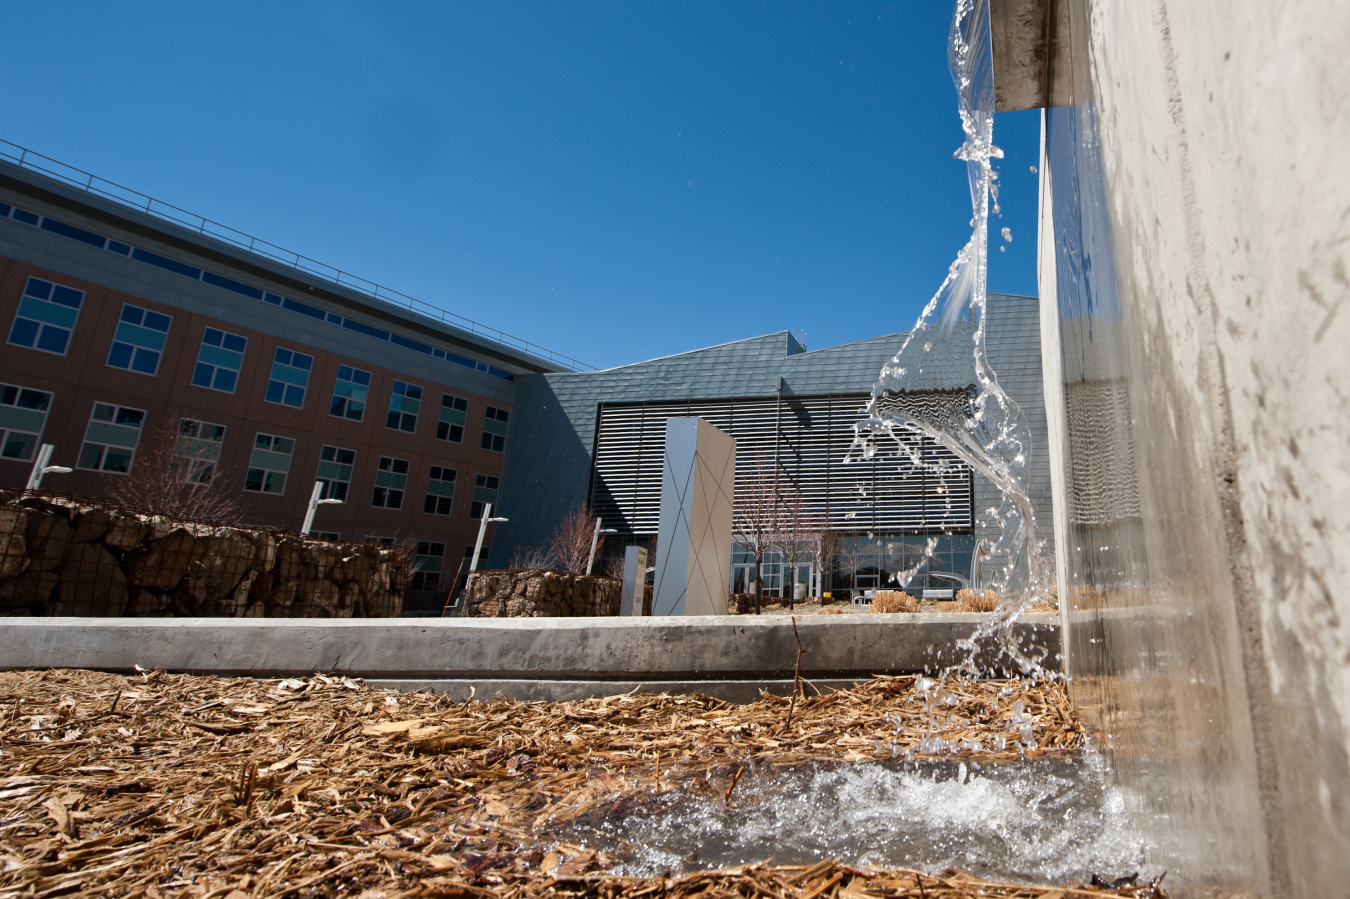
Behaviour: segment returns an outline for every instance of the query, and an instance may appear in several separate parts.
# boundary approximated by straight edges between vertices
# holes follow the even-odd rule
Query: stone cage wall
[[[597,617],[617,616],[620,611],[622,581],[610,578],[537,569],[521,570],[478,571],[470,575],[463,599],[467,617]]]
[[[405,548],[375,544],[327,542],[280,530],[218,524],[135,510],[105,501],[47,493],[0,492],[0,615],[137,617],[219,616],[224,617],[401,617],[413,555]]]

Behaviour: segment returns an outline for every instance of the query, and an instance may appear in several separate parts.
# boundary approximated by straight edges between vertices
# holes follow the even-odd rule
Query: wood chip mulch
[[[342,894],[367,899],[402,897],[696,895],[826,899],[854,896],[998,897],[1161,896],[1150,885],[1042,888],[994,884],[961,875],[854,869],[828,860],[811,868],[759,866],[693,873],[677,878],[626,878],[602,873],[613,863],[601,853],[549,839],[552,829],[588,816],[615,815],[675,790],[711,790],[732,803],[739,774],[751,766],[937,757],[994,762],[1080,750],[1083,741],[1060,684],[1007,681],[937,684],[926,678],[878,678],[851,690],[738,705],[706,697],[633,694],[566,703],[529,703],[499,699],[458,704],[435,696],[382,691],[351,679],[323,676],[277,680],[55,670],[0,673],[0,899],[86,895],[191,899],[304,899]]]

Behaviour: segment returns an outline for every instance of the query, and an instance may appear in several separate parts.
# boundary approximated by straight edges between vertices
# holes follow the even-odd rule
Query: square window
[[[145,416],[145,411],[96,401],[77,462],[77,468],[124,474],[129,473],[140,437]]]
[[[391,395],[387,424],[387,428],[415,434],[422,395],[422,387],[395,379]]]
[[[278,495],[284,494],[288,474],[294,451],[294,439],[259,432],[256,437],[245,478],[245,490]]]
[[[172,320],[172,317],[124,303],[107,361],[107,366],[133,371],[152,376],[156,376]]]
[[[381,456],[378,461],[371,506],[390,509],[401,509],[406,488],[410,464],[407,460]]]
[[[489,505],[496,508],[500,481],[498,477],[479,474],[475,478],[475,484],[472,496],[470,510],[470,518],[476,520],[482,519],[485,508]]]
[[[6,384],[0,384],[0,458],[25,461],[31,461],[38,446],[53,402],[53,395],[47,392]]]
[[[428,481],[424,501],[424,513],[448,516],[452,510],[456,478],[457,474],[456,470],[448,467],[432,465],[429,469]]]
[[[412,590],[435,590],[440,587],[444,563],[445,543],[425,541],[417,541],[415,549],[413,573],[408,586]]]
[[[312,356],[288,349],[278,347],[275,352],[269,380],[265,393],[265,401],[297,408],[303,408],[304,401],[313,360]]]
[[[220,459],[226,427],[218,424],[184,418],[180,420],[178,432],[175,439],[174,452],[175,460],[186,468],[186,480],[193,484],[209,484],[214,476]]]
[[[234,392],[247,345],[247,338],[207,326],[204,331],[197,361],[191,383],[196,386],[230,393]]]
[[[316,474],[316,481],[322,484],[321,499],[336,499],[344,503],[347,499],[356,456],[356,450],[324,445],[321,449],[320,460]]]
[[[436,438],[443,440],[459,443],[463,442],[464,430],[467,418],[468,403],[466,399],[450,394],[443,394],[437,427]]]
[[[29,277],[8,337],[9,344],[65,356],[85,295],[84,292],[33,277]]]
[[[330,408],[330,415],[354,421],[362,421],[365,407],[367,403],[371,373],[345,365],[339,365]]]

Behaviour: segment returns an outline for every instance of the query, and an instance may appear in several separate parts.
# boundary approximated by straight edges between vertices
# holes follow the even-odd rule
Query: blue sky
[[[804,332],[815,349],[908,328],[970,233],[965,166],[951,156],[962,140],[944,52],[951,5],[945,2],[721,3],[573,1],[544,3],[21,3],[7,10],[0,80],[1,137],[602,368],[784,329]],[[998,115],[1003,211],[990,233],[1009,226],[1014,240],[991,257],[990,289],[1035,293],[1037,112]]]

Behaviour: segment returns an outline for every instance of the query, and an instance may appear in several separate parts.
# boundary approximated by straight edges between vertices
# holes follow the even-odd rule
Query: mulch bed
[[[603,873],[613,862],[595,851],[550,840],[551,831],[588,816],[614,815],[674,791],[707,790],[732,803],[740,774],[750,766],[936,757],[994,762],[1076,752],[1083,740],[1060,684],[994,681],[938,684],[927,678],[878,678],[853,690],[736,705],[702,696],[633,694],[565,703],[526,703],[501,699],[457,704],[431,695],[384,692],[350,679],[322,676],[276,680],[56,670],[0,673],[0,899],[78,895],[251,899],[345,895],[374,899],[402,896],[610,896],[629,895],[821,897],[878,896],[987,897],[1162,896],[1150,885],[1059,889],[993,884],[959,875],[854,869],[828,861],[810,868],[757,866],[666,878],[624,878]]]

